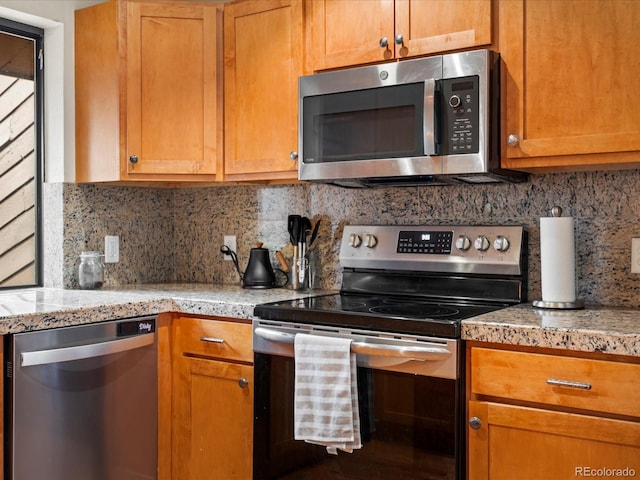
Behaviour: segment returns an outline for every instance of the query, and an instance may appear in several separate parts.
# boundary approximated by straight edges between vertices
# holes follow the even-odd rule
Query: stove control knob
[[[478,251],[485,251],[489,249],[490,245],[490,243],[488,239],[484,236],[480,236],[475,239],[474,246]]]
[[[372,234],[365,234],[364,238],[364,242],[365,246],[369,248],[373,248],[377,245],[378,241],[376,237]]]
[[[455,245],[457,249],[461,251],[465,251],[469,250],[471,246],[471,242],[469,238],[465,235],[461,235],[460,237],[456,239]]]
[[[349,242],[348,244],[353,247],[356,248],[360,246],[362,242],[362,238],[357,234],[353,233],[349,235]]]
[[[504,252],[508,250],[510,246],[510,242],[509,241],[506,237],[502,236],[498,236],[494,241],[493,245],[495,249],[496,250],[500,252]]]

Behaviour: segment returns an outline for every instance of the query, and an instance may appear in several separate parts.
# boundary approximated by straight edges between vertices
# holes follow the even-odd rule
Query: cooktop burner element
[[[266,304],[256,306],[254,315],[264,319],[348,328],[460,338],[460,321],[525,301],[524,297],[526,273],[526,234],[521,226],[345,226],[340,253],[340,262],[343,267],[343,281],[340,293]]]
[[[437,305],[433,305],[421,303],[398,303],[372,307],[368,310],[372,313],[379,313],[384,315],[397,316],[419,319],[422,318],[440,318],[456,316],[460,311],[454,308]]]

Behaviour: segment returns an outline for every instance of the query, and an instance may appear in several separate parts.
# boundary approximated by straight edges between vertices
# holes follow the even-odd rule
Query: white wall
[[[0,0],[0,17],[39,27],[45,29],[45,181],[50,182],[73,182],[75,178],[75,129],[74,92],[74,10],[105,1],[103,0]]]

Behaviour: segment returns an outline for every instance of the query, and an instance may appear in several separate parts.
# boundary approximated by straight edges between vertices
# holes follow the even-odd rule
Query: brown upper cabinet
[[[304,14],[305,2],[298,0],[245,0],[226,4],[224,10],[224,65],[225,85],[224,89],[225,109],[224,138],[225,142],[224,178],[227,181],[277,181],[297,179],[297,132],[298,76],[303,75],[304,47]]]
[[[503,64],[503,131],[502,163],[503,167],[530,171],[577,170],[603,168],[637,168],[640,164],[640,96],[637,91],[640,63],[638,59],[640,2],[633,0],[502,0],[499,11],[499,41]]]
[[[169,3],[114,0],[75,11],[76,179],[80,182],[145,181],[199,181],[215,179],[222,153],[222,76],[221,54],[222,10],[219,4],[179,2]]]
[[[391,60],[492,44],[492,0],[314,0],[310,2],[312,10],[312,61],[314,71]]]

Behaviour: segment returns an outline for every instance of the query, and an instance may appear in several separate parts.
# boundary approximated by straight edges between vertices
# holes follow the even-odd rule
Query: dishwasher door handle
[[[27,352],[22,352],[20,355],[22,367],[41,365],[84,359],[102,356],[118,353],[143,347],[153,344],[155,340],[154,332],[116,340],[90,344],[59,348]]]

